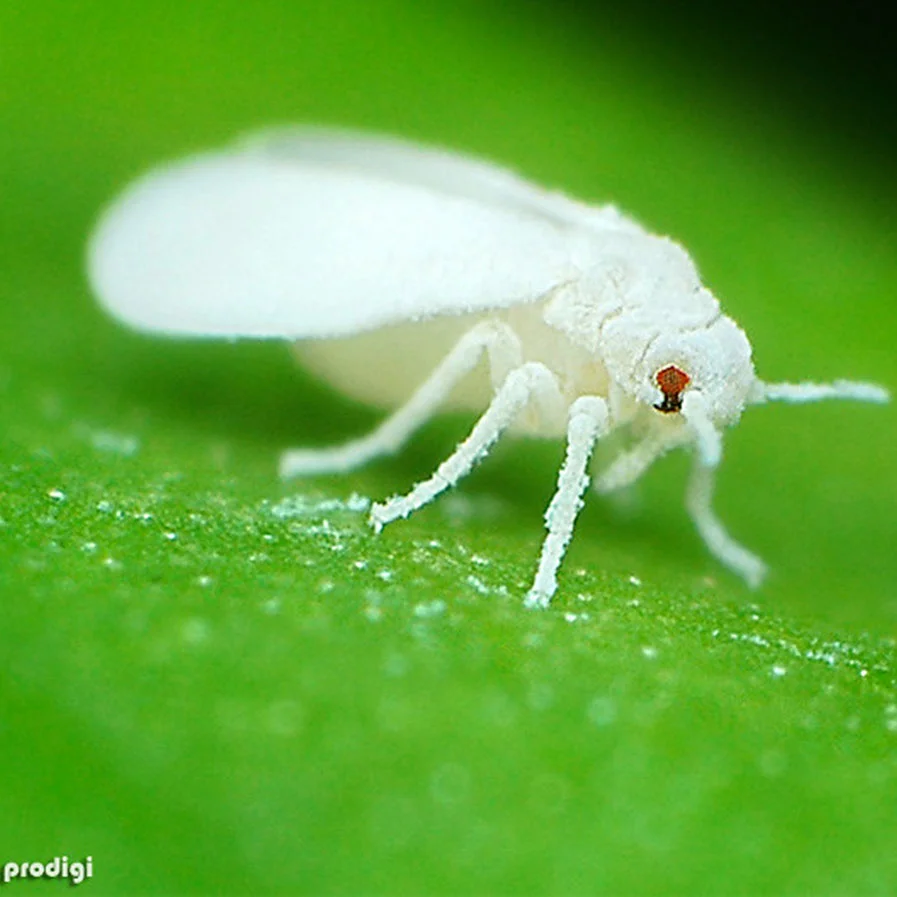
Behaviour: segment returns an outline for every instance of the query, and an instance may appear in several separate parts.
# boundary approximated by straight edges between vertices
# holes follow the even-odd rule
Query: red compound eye
[[[667,413],[677,412],[681,410],[682,401],[681,394],[690,381],[690,377],[678,367],[670,365],[657,373],[655,379],[664,396],[662,403],[654,406],[657,410]]]
[[[682,392],[685,387],[690,381],[690,377],[683,371],[677,367],[670,365],[659,372],[656,376],[656,380],[663,393],[668,396],[673,396]]]

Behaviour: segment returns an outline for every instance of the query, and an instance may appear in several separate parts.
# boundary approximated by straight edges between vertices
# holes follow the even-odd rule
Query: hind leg
[[[323,449],[303,448],[285,451],[280,458],[280,475],[284,478],[351,471],[380,456],[393,454],[401,448],[413,434],[433,416],[459,382],[476,367],[484,354],[488,356],[493,383],[499,386],[509,371],[521,366],[522,356],[519,340],[511,327],[498,322],[486,321],[478,324],[466,333],[407,402],[367,435],[340,445]]]

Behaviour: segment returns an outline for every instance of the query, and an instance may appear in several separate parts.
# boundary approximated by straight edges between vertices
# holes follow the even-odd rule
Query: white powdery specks
[[[508,587],[503,583],[496,585],[491,585],[478,575],[471,573],[466,576],[464,580],[465,584],[471,588],[477,594],[483,596],[504,596],[508,595]]]
[[[352,492],[346,500],[333,498],[325,499],[313,499],[304,495],[296,495],[285,498],[273,506],[264,503],[270,514],[278,520],[287,520],[299,518],[321,517],[327,513],[342,512],[361,513],[367,511],[371,504],[370,499]]]
[[[591,618],[590,614],[582,612],[581,613],[571,612],[564,612],[564,620],[569,623],[588,622]]]
[[[331,498],[318,499],[305,495],[289,496],[274,504],[267,501],[262,502],[261,509],[276,520],[287,524],[291,534],[315,538],[323,537],[328,548],[333,552],[343,552],[349,542],[359,534],[350,527],[337,525],[337,521],[346,515],[354,516],[367,510],[371,500],[356,493],[351,493],[347,499]],[[306,558],[306,563],[311,563],[311,559]],[[273,541],[273,537],[265,541]]]
[[[419,603],[414,606],[413,612],[415,617],[422,619],[429,619],[443,615],[447,609],[447,605],[445,601],[441,599],[436,599]]]

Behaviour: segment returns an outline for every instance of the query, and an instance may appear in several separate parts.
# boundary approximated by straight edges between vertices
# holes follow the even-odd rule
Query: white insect
[[[351,396],[395,410],[367,436],[333,448],[287,450],[279,465],[283,477],[348,471],[400,448],[441,406],[461,407],[482,412],[470,434],[426,481],[371,508],[370,521],[376,531],[420,508],[463,478],[505,432],[566,439],[566,457],[545,516],[547,532],[527,606],[546,606],[557,588],[556,576],[589,480],[590,458],[596,441],[625,426],[636,440],[592,484],[602,494],[633,483],[659,457],[676,446],[691,446],[695,457],[685,504],[710,553],[755,587],[766,572],[763,562],[729,536],[711,509],[714,473],[722,457],[722,429],[737,422],[746,406],[773,400],[806,402],[835,397],[885,403],[887,390],[865,382],[770,384],[756,378],[747,337],[702,284],[688,253],[669,239],[652,235],[610,206],[593,207],[539,188],[494,165],[395,140],[338,131],[298,128],[264,133],[222,151],[190,158],[150,173],[128,189],[103,216],[89,247],[89,276],[100,299],[116,317],[139,329],[193,336],[275,338],[294,341],[297,354],[308,367]]]

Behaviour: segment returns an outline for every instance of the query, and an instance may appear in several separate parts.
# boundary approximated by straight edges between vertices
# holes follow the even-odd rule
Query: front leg
[[[576,400],[569,409],[566,457],[558,478],[557,490],[544,516],[548,532],[544,541],[534,582],[525,600],[526,607],[546,608],[557,588],[556,574],[572,535],[576,517],[583,504],[582,496],[589,485],[588,464],[596,442],[609,431],[609,414],[606,399],[594,396],[584,396]]]
[[[744,579],[751,588],[759,587],[767,571],[766,563],[732,538],[712,510],[712,498],[714,482],[715,468],[705,465],[698,455],[693,463],[693,467],[686,495],[686,507],[700,535],[709,551],[723,564]]]

